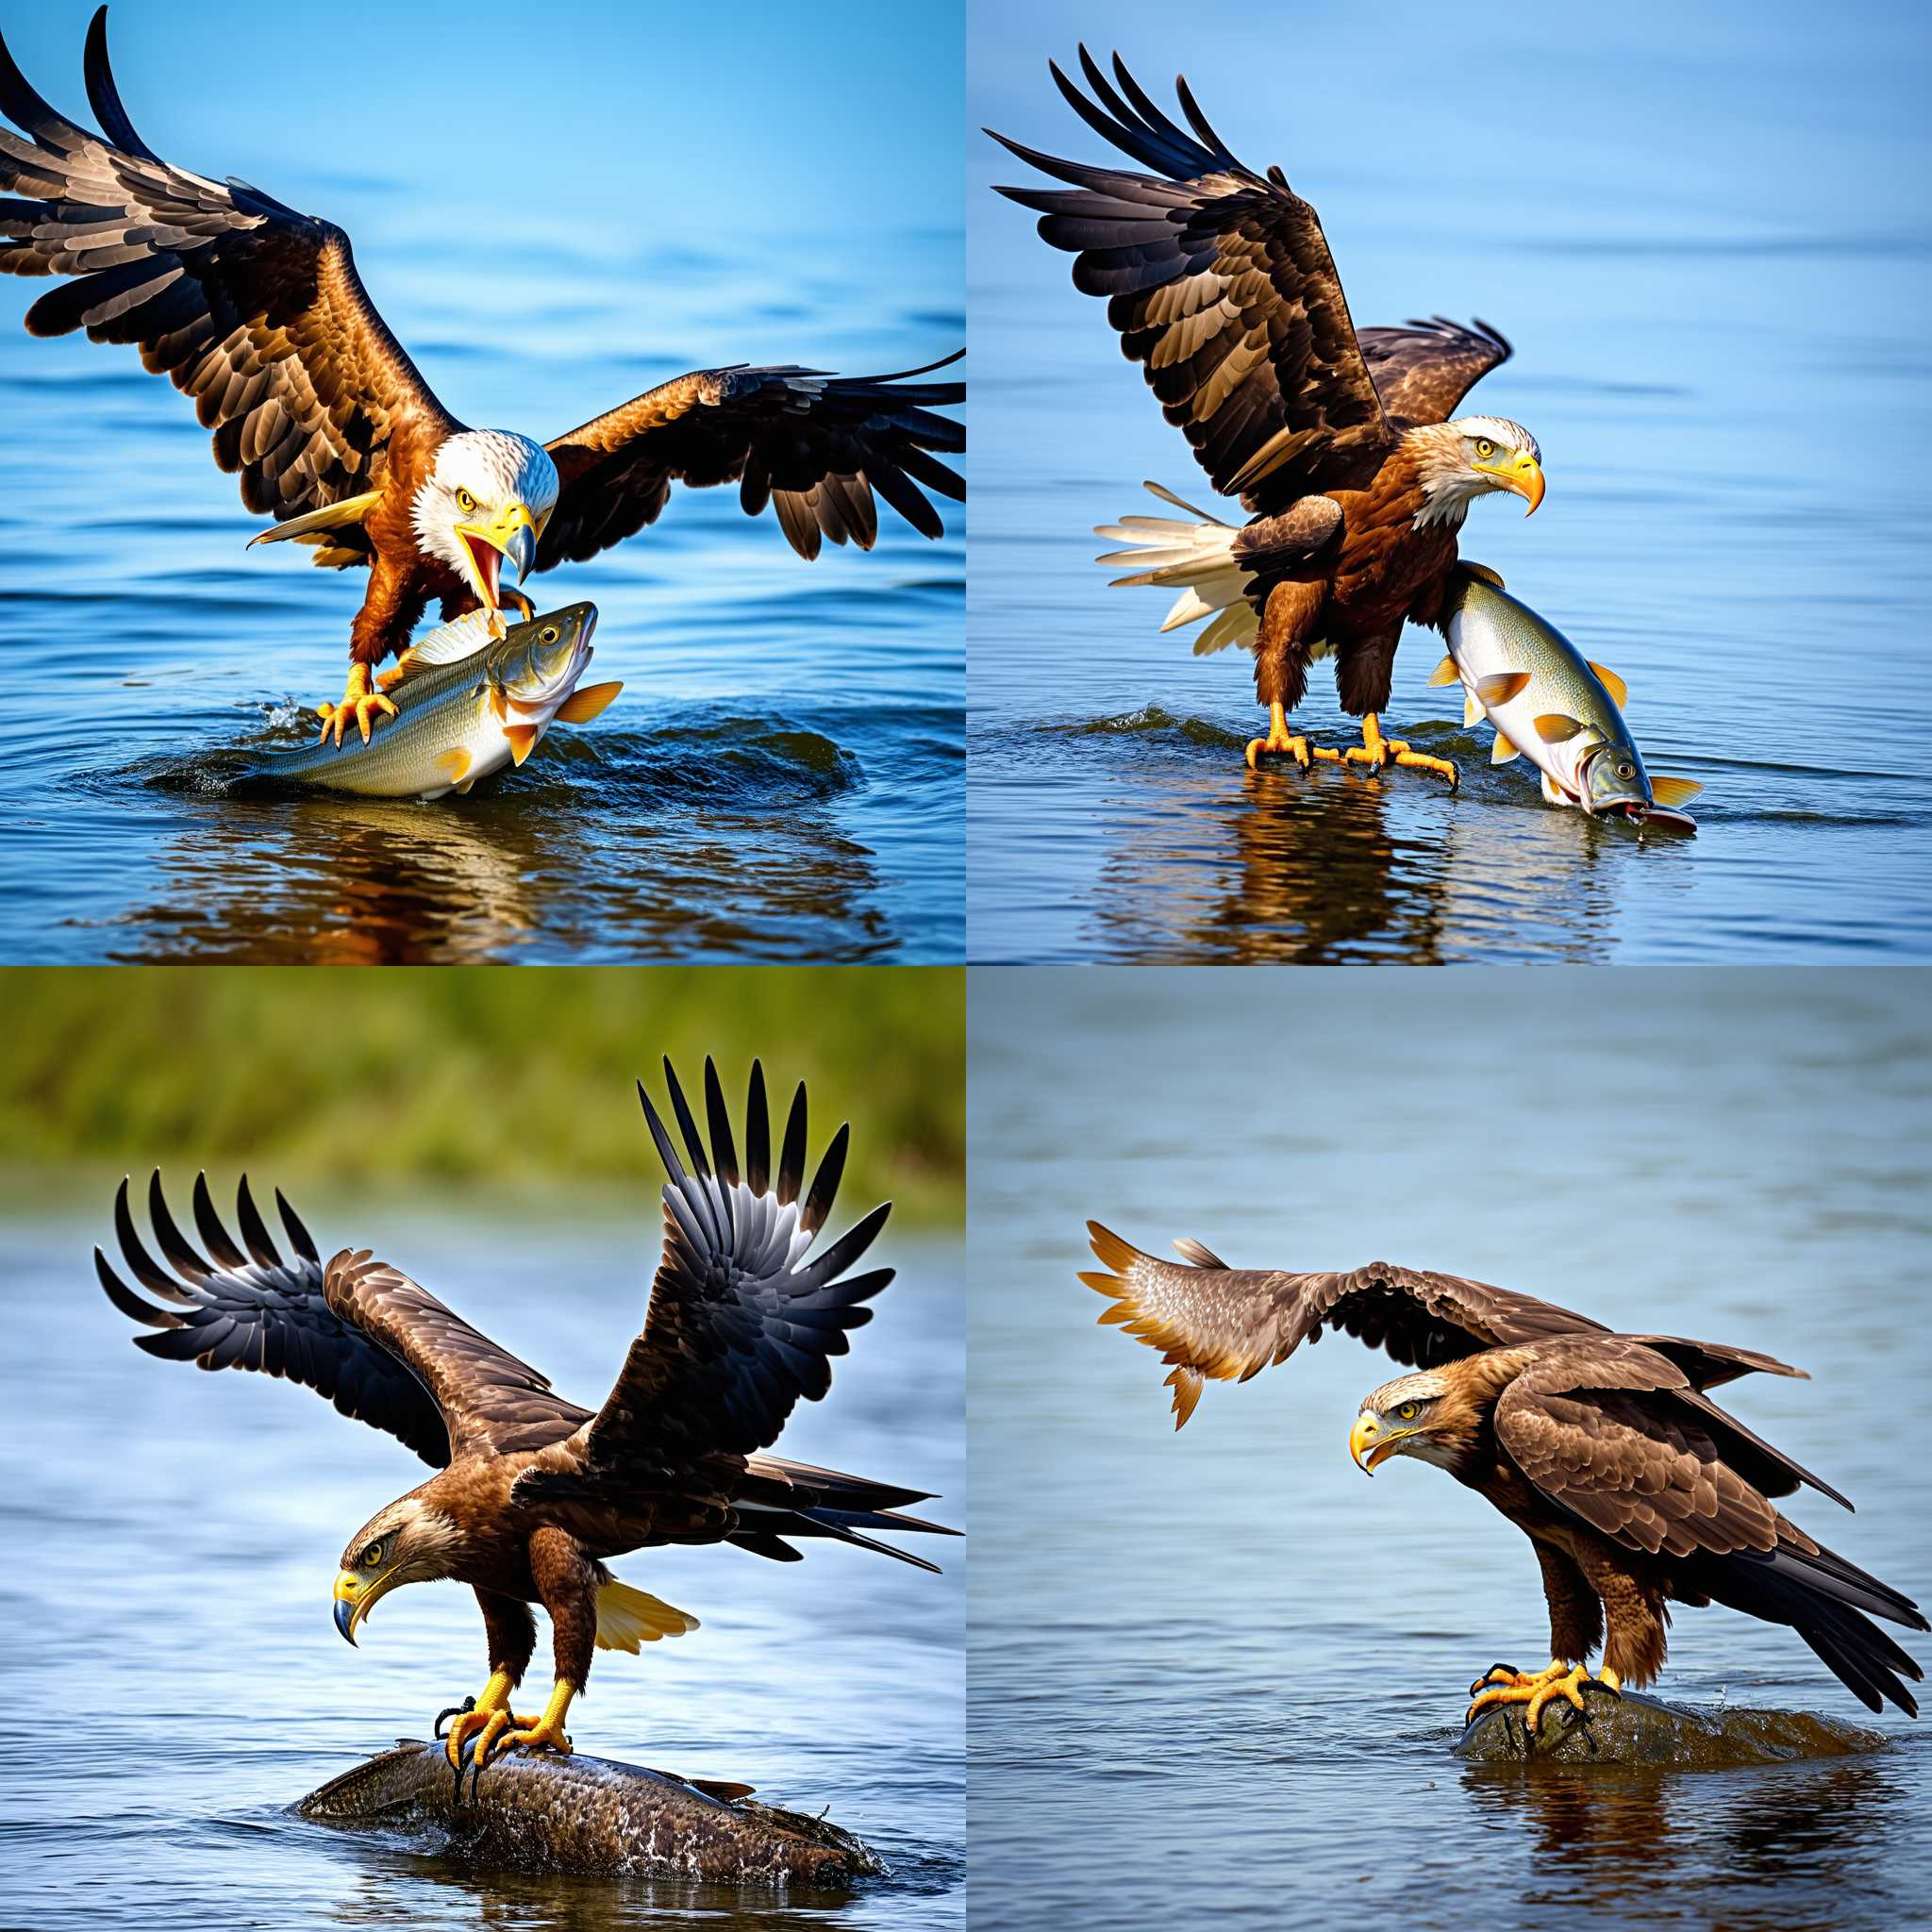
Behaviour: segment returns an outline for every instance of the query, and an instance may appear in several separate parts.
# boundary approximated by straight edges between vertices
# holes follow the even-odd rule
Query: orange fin
[[[1479,680],[1475,690],[1485,706],[1493,707],[1507,702],[1521,692],[1530,681],[1530,674],[1519,671],[1491,675]]]
[[[1501,575],[1491,568],[1465,559],[1458,559],[1459,567],[1465,574],[1499,590],[1506,589],[1505,581]]]
[[[454,785],[459,784],[469,773],[473,760],[468,749],[460,747],[455,747],[437,758],[434,761],[437,767],[446,774]]]
[[[612,681],[579,689],[558,708],[554,715],[558,720],[572,724],[587,723],[598,716],[610,704],[623,689],[621,681]]]
[[[529,724],[506,724],[504,728],[504,735],[511,746],[515,764],[519,766],[526,760],[541,736],[541,727]]]
[[[1499,731],[1495,736],[1490,761],[1492,766],[1506,764],[1521,755],[1518,747]]]
[[[1598,678],[1620,709],[1626,706],[1628,694],[1627,686],[1622,678],[1606,667],[1591,660],[1586,660],[1589,668]]]
[[[1557,713],[1545,713],[1537,717],[1534,722],[1539,736],[1546,742],[1561,742],[1578,734],[1584,727],[1580,721],[1567,714]]]
[[[1680,807],[1706,789],[1701,783],[1675,776],[1657,775],[1651,778],[1651,790],[1656,802],[1669,808]]]
[[[1443,687],[1458,682],[1459,675],[1453,656],[1445,655],[1430,675],[1427,683],[1432,687]]]

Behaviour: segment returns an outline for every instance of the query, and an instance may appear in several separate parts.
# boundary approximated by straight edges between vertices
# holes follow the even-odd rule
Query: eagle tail
[[[700,1627],[698,1620],[648,1593],[613,1580],[601,1584],[596,1596],[596,1647],[638,1653],[641,1643],[689,1633]]]
[[[923,1569],[937,1571],[938,1565],[861,1532],[916,1533],[952,1536],[959,1531],[905,1513],[901,1506],[929,1500],[929,1493],[768,1456],[749,1459],[744,1483],[733,1499],[741,1527],[729,1541],[773,1560],[797,1560],[800,1555],[783,1538],[830,1539],[865,1548]]]
[[[370,510],[382,500],[383,491],[377,490],[347,497],[307,513],[279,522],[252,538],[247,547],[291,540],[308,544],[326,545],[329,541],[328,533],[362,524]]]
[[[1191,521],[1146,516],[1125,516],[1119,525],[1097,526],[1095,534],[1131,547],[1104,554],[1095,560],[1104,564],[1131,563],[1138,567],[1132,574],[1113,579],[1114,586],[1161,585],[1181,591],[1160,627],[1165,631],[1207,618],[1213,619],[1195,641],[1194,655],[1208,655],[1237,643],[1252,649],[1258,638],[1258,617],[1248,598],[1256,577],[1236,557],[1236,543],[1242,531],[1217,519],[1151,481],[1144,486],[1158,498],[1187,512]]]

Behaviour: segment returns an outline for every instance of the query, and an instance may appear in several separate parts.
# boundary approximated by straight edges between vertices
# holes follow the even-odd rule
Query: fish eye
[[[1476,441],[1475,453],[1479,458],[1486,459],[1495,455],[1496,444],[1487,438]]]
[[[383,1547],[381,1541],[375,1541],[366,1547],[359,1557],[357,1568],[364,1570],[374,1569],[378,1566],[382,1560]]]
[[[1397,1410],[1398,1418],[1405,1421],[1412,1421],[1419,1412],[1420,1405],[1414,1401],[1407,1401],[1400,1405]]]
[[[1626,780],[1635,777],[1635,767],[1626,760],[1619,763],[1616,769],[1618,776]]]
[[[477,507],[476,499],[467,489],[459,488],[457,493],[457,498],[459,509],[465,513],[473,512]]]
[[[540,634],[540,641],[546,645],[555,643],[558,640],[559,633],[556,625],[545,626]]]

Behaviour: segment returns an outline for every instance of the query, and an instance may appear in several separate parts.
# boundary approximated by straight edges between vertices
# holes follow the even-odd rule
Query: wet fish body
[[[586,1756],[514,1753],[491,1763],[474,1788],[466,1777],[459,1804],[443,1746],[403,1740],[395,1746],[336,1778],[300,1802],[301,1815],[323,1824],[444,1828],[455,1846],[480,1857],[541,1870],[669,1874],[740,1883],[840,1885],[885,1867],[858,1839],[824,1820],[758,1803],[747,1787],[696,1780]]]
[[[1541,772],[1543,794],[1551,803],[1694,832],[1694,823],[1677,808],[1703,788],[1691,780],[1649,774],[1621,712],[1625,690],[1617,675],[1585,658],[1560,632],[1498,586],[1465,569],[1451,593],[1444,626],[1450,652],[1430,681],[1437,684],[1460,683],[1466,694],[1465,723],[1486,716],[1497,732],[1492,763],[1526,755]]]
[[[352,732],[340,746],[326,741],[258,759],[244,774],[247,779],[317,787],[371,797],[437,799],[452,791],[466,793],[481,779],[527,758],[553,721],[588,722],[622,689],[615,683],[578,689],[591,659],[596,608],[585,602],[534,619],[491,641],[487,611],[478,610],[445,625],[411,647],[400,663],[407,675],[389,690],[399,715],[376,724],[367,744]]]

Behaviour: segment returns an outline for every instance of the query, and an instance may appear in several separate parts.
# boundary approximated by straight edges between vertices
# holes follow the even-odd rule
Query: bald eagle
[[[319,566],[369,569],[365,598],[352,625],[344,698],[317,708],[334,741],[396,710],[371,668],[403,650],[431,600],[445,621],[485,608],[499,636],[506,593],[530,617],[529,600],[499,584],[506,562],[523,576],[589,558],[657,520],[677,481],[695,488],[736,482],[748,515],[772,506],[792,548],[809,560],[826,540],[871,549],[878,530],[875,493],[926,538],[943,534],[926,491],[963,500],[963,480],[931,453],[963,450],[963,426],[932,411],[963,401],[963,384],[917,380],[958,358],[891,375],[846,379],[799,366],[724,366],[678,376],[545,443],[515,431],[467,428],[440,402],[368,298],[342,228],[294,209],[236,178],[222,184],[165,162],[136,134],[108,69],[104,6],[93,17],[85,46],[86,90],[104,137],[68,120],[33,92],[0,39],[0,112],[29,139],[1,128],[0,269],[23,275],[76,277],[28,308],[28,332],[140,344],[143,365],[194,398],[221,469],[239,474],[244,507],[277,521],[253,541],[291,540],[312,547]]]
[[[1082,45],[1078,53],[1092,100],[1049,63],[1061,94],[1091,127],[1154,175],[1059,160],[994,133],[1009,152],[1073,189],[999,188],[998,192],[1041,214],[1038,232],[1051,245],[1074,254],[1074,287],[1108,301],[1108,323],[1218,491],[1239,496],[1251,520],[1236,528],[1148,484],[1189,520],[1134,517],[1098,532],[1133,547],[1100,558],[1138,567],[1119,583],[1164,585],[1181,591],[1162,628],[1211,619],[1195,646],[1198,655],[1238,642],[1255,653],[1257,699],[1270,709],[1269,734],[1247,746],[1249,767],[1263,754],[1429,769],[1456,783],[1456,767],[1380,734],[1403,623],[1439,624],[1464,517],[1477,497],[1503,491],[1524,497],[1532,514],[1545,493],[1539,444],[1522,425],[1495,415],[1453,416],[1467,390],[1512,353],[1496,330],[1436,320],[1357,330],[1316,211],[1292,192],[1278,167],[1259,175],[1238,160],[1203,116],[1184,78],[1175,83],[1191,135],[1164,115],[1115,56],[1113,85]],[[1305,694],[1310,658],[1333,653],[1341,705],[1362,720],[1362,743],[1341,751],[1312,747],[1286,723]]]
[[[1191,1417],[1206,1378],[1244,1381],[1330,1329],[1352,1334],[1414,1369],[1365,1397],[1351,1431],[1350,1454],[1368,1474],[1396,1455],[1432,1462],[1487,1499],[1533,1541],[1549,1606],[1552,1661],[1535,1674],[1497,1665],[1472,1688],[1471,1720],[1495,1703],[1524,1703],[1530,1730],[1553,1696],[1585,1712],[1584,1690],[1653,1683],[1664,1664],[1670,1604],[1720,1605],[1794,1629],[1840,1681],[1873,1711],[1889,1701],[1914,1717],[1918,1707],[1902,1679],[1921,1680],[1918,1664],[1870,1620],[1874,1615],[1922,1632],[1931,1626],[1912,1601],[1818,1543],[1772,1503],[1806,1485],[1849,1508],[1844,1497],[1711,1401],[1706,1391],[1753,1372],[1798,1377],[1805,1373],[1752,1350],[1666,1336],[1621,1334],[1551,1303],[1463,1278],[1377,1263],[1344,1274],[1233,1270],[1195,1241],[1176,1241],[1180,1266],[1142,1253],[1096,1222],[1088,1223],[1091,1247],[1107,1270],[1079,1275],[1111,1303],[1100,1318],[1163,1353],[1177,1429]],[[1602,1643],[1603,1670],[1590,1678],[1586,1659]]]
[[[203,1176],[192,1192],[202,1254],[176,1228],[155,1174],[147,1205],[163,1268],[138,1237],[124,1180],[114,1211],[125,1265],[158,1302],[136,1294],[95,1248],[98,1280],[118,1310],[150,1329],[135,1344],[160,1358],[260,1371],[308,1385],[348,1415],[397,1437],[438,1473],[377,1512],[348,1540],[334,1588],[334,1622],[350,1642],[376,1602],[401,1585],[452,1578],[473,1589],[483,1619],[491,1673],[484,1690],[453,1722],[446,1750],[460,1781],[466,1746],[478,1772],[493,1751],[572,1748],[562,1725],[598,1647],[628,1649],[696,1628],[695,1619],[614,1579],[607,1560],[651,1545],[727,1542],[777,1561],[800,1557],[789,1539],[830,1538],[932,1571],[937,1567],[867,1532],[957,1533],[899,1511],[928,1493],[766,1456],[799,1398],[818,1400],[892,1270],[851,1273],[884,1225],[890,1208],[876,1207],[834,1242],[814,1252],[842,1174],[849,1131],[841,1124],[806,1186],[807,1091],[796,1089],[774,1176],[763,1070],[752,1064],[741,1165],[718,1077],[708,1058],[704,1080],[709,1150],[667,1059],[663,1070],[688,1167],[641,1082],[638,1092],[663,1167],[664,1245],[644,1324],[601,1408],[586,1409],[369,1250],[341,1250],[327,1262],[278,1191],[275,1200],[293,1257],[283,1257],[242,1179],[237,1200],[240,1245],[218,1218]],[[535,1649],[534,1602],[554,1624],[555,1686],[541,1717],[514,1716],[509,1703]]]

